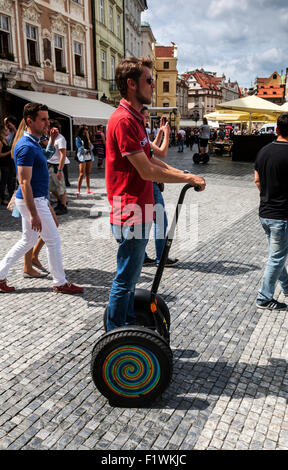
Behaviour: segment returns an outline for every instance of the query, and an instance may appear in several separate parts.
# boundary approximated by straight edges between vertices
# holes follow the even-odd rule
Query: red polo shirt
[[[153,221],[153,209],[154,203],[152,182],[143,180],[135,168],[130,162],[127,156],[136,154],[142,152],[146,153],[147,157],[151,159],[150,148],[145,129],[142,115],[138,111],[128,104],[126,100],[122,99],[119,106],[112,115],[108,121],[106,145],[106,162],[105,166],[107,195],[111,206],[110,219],[111,223],[119,225],[128,224],[128,225],[139,224]]]

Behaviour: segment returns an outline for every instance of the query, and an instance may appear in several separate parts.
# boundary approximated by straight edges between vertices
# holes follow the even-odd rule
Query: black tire
[[[92,352],[91,367],[91,373],[93,381],[100,393],[108,399],[111,406],[138,407],[148,405],[164,392],[170,383],[173,371],[173,357],[171,349],[166,342],[158,333],[136,326],[129,326],[116,329],[104,334],[96,343]]]
[[[193,156],[193,161],[195,164],[199,164],[200,162],[200,157],[199,153],[195,153]]]
[[[134,310],[136,317],[137,324],[149,328],[154,328],[155,324],[154,320],[153,315],[150,308],[150,291],[143,289],[136,289],[134,299]],[[171,322],[170,313],[167,305],[161,296],[158,293],[156,296],[158,306],[166,322],[168,331],[169,333]],[[104,327],[105,333],[107,330],[107,306],[104,311],[103,320]]]
[[[210,158],[208,153],[205,153],[202,158],[203,164],[207,164],[208,163]]]

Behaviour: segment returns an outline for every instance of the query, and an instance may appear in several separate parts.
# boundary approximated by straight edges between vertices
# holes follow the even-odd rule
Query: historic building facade
[[[154,51],[155,65],[156,83],[154,101],[156,107],[170,107],[176,108],[176,92],[178,72],[177,70],[178,50],[178,46],[172,42],[171,42],[170,46],[166,46],[154,45]]]
[[[185,77],[181,75],[177,77],[176,98],[176,102],[177,108],[181,118],[185,119],[189,118],[188,101],[188,94],[189,86],[187,81]]]
[[[141,25],[141,56],[146,57],[148,57],[152,60],[154,60],[154,53],[153,51],[156,40],[152,31],[150,24],[144,21]]]
[[[0,45],[0,71],[5,72],[9,87],[27,89],[38,91],[85,97],[97,97],[94,70],[93,40],[90,2],[83,0],[0,0]]]
[[[189,87],[188,94],[188,103],[189,117],[195,121],[199,121],[203,119],[204,115],[214,111],[216,105],[222,101],[221,81],[221,77],[216,77],[216,73],[204,71],[203,69],[199,70],[197,70],[183,74],[186,79],[187,79]]]
[[[148,8],[146,0],[124,0],[124,19],[125,41],[125,57],[141,57],[141,13]]]
[[[116,86],[115,79],[115,71],[117,66],[124,56],[123,0],[92,0],[94,3],[94,8],[92,12],[94,28],[93,27],[95,37],[94,46],[96,68],[95,72],[99,99],[112,104],[117,104],[120,99],[120,95]]]
[[[279,75],[278,72],[273,72],[270,77],[264,78],[256,78],[254,86],[255,94],[259,97],[267,100],[279,105],[283,104],[285,100],[285,75]]]

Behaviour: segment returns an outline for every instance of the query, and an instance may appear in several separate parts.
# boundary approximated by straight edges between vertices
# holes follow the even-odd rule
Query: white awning
[[[111,115],[116,109],[112,106],[98,100],[85,98],[75,97],[64,95],[31,91],[15,89],[10,89],[6,90],[11,94],[27,101],[45,104],[50,110],[66,116],[72,118],[74,125],[89,125],[93,126],[101,124],[106,125]]]

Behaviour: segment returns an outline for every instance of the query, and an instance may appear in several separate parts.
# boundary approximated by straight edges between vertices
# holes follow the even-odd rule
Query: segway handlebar
[[[172,243],[179,216],[184,199],[187,190],[193,187],[195,191],[200,191],[201,189],[200,185],[193,186],[190,184],[186,184],[181,190],[177,204],[172,222],[166,237],[165,243],[159,265],[158,266],[152,286],[151,291],[151,302],[155,299],[165,266]],[[189,171],[185,170],[184,173],[190,173]]]

